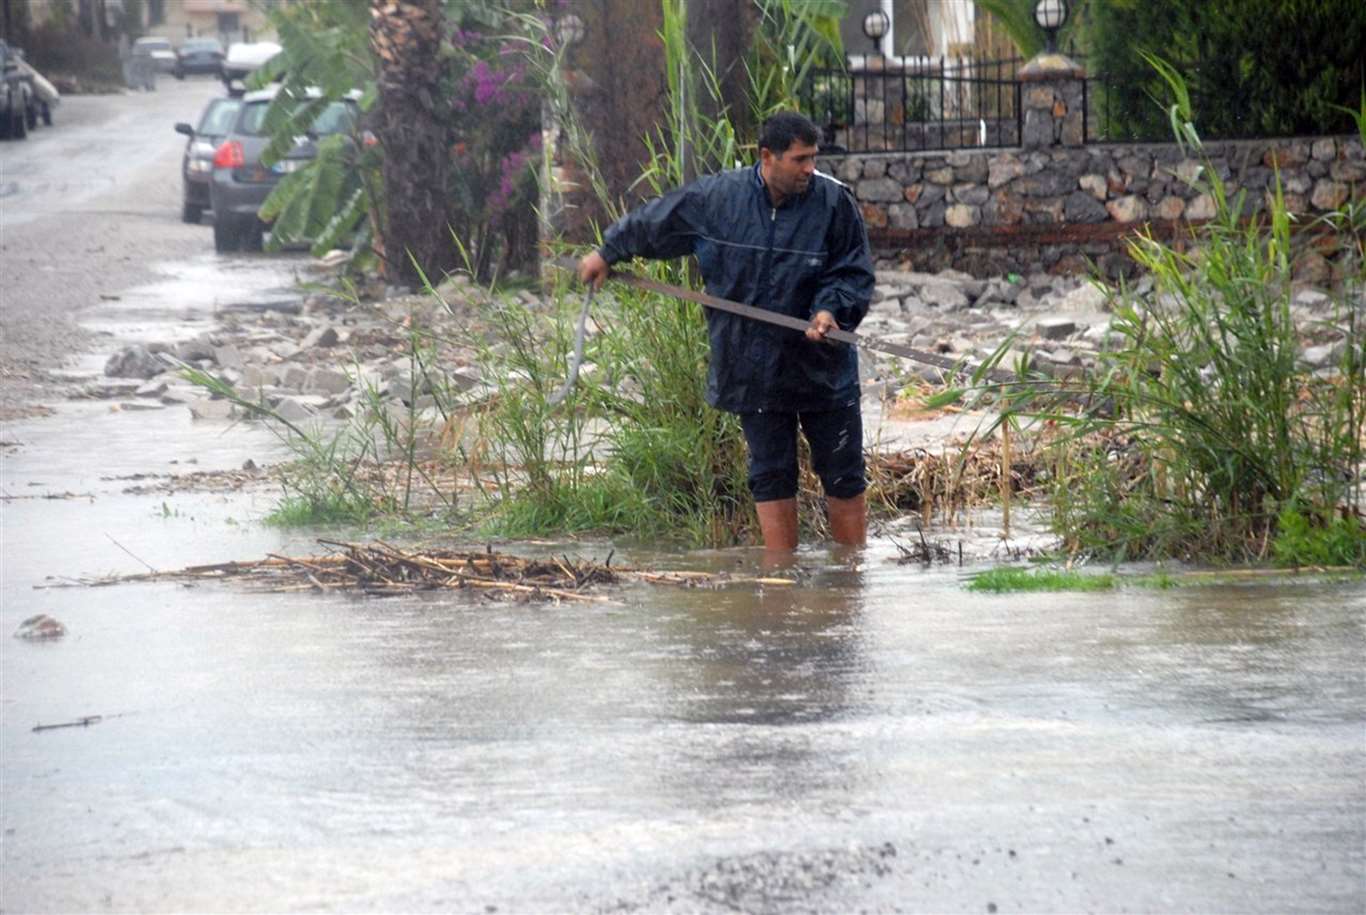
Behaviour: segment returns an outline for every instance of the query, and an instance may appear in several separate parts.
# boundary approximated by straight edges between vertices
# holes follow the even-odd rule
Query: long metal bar
[[[805,332],[810,323],[802,319],[680,287],[674,286],[622,271],[613,271],[610,278],[629,286],[697,303],[707,307],[800,332]],[[854,332],[837,329],[827,332],[827,338],[843,343],[896,356],[940,368],[954,373],[973,374],[979,367],[955,361],[944,356],[867,337]],[[1018,377],[1014,373],[998,368],[991,368],[984,371],[984,377],[993,381],[1005,383],[1016,381]],[[575,269],[576,265],[561,264],[569,269]]]

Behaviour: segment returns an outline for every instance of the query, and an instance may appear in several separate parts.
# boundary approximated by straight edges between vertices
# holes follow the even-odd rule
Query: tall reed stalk
[[[1297,243],[1278,179],[1261,208],[1240,193],[1231,197],[1216,169],[1210,167],[1190,117],[1189,100],[1179,76],[1160,61],[1152,61],[1176,96],[1170,114],[1178,140],[1206,165],[1193,184],[1215,201],[1216,217],[1193,232],[1190,248],[1181,249],[1144,233],[1130,244],[1130,254],[1153,279],[1152,295],[1141,297],[1122,289],[1115,297],[1111,330],[1121,342],[1102,355],[1097,375],[1080,386],[1018,386],[1006,397],[1006,415],[1047,421],[1066,432],[1056,440],[1052,500],[1054,526],[1072,551],[1106,552],[1119,557],[1189,557],[1239,560],[1291,555],[1275,546],[1282,529],[1319,531],[1345,545],[1337,555],[1341,561],[1366,562],[1366,529],[1362,525],[1363,430],[1366,426],[1366,327],[1361,304],[1366,281],[1358,238],[1344,247],[1344,278],[1323,326],[1341,337],[1341,356],[1331,371],[1313,371],[1302,359],[1303,330],[1295,321],[1292,265]],[[1060,393],[1090,406],[1079,411],[1058,406]]]

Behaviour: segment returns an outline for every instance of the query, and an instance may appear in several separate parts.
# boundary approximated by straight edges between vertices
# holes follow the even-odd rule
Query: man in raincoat
[[[749,450],[749,486],[755,499],[764,543],[769,550],[791,550],[797,546],[797,431],[799,426],[809,442],[814,470],[823,483],[831,532],[838,543],[863,544],[866,532],[865,476],[857,349],[825,339],[831,329],[854,330],[866,314],[875,280],[862,215],[848,187],[815,169],[819,129],[796,112],[780,112],[764,122],[759,142],[760,160],[755,165],[707,176],[641,206],[607,229],[601,248],[581,259],[578,276],[586,283],[600,286],[614,264],[634,258],[696,257],[709,294],[809,320],[805,334],[712,309],[706,311],[711,346],[706,398],[715,407],[739,414]]]

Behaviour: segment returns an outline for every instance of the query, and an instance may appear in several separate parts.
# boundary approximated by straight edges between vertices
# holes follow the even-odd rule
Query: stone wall
[[[952,267],[979,275],[1009,272],[1085,272],[1088,260],[1101,261],[1110,274],[1127,272],[1127,260],[1121,255],[1124,237],[1144,226],[1161,235],[1214,216],[1214,201],[1191,185],[1203,165],[1174,144],[1103,144],[1077,147],[851,155],[823,160],[820,167],[851,186],[860,202],[873,244],[879,253],[920,271]],[[1246,190],[1245,211],[1250,214],[1264,209],[1278,170],[1288,209],[1309,219],[1366,194],[1366,156],[1359,138],[1323,138],[1217,142],[1205,144],[1209,159],[1232,193]]]
[[[1215,202],[1195,185],[1203,163],[1174,144],[1086,144],[1082,70],[1062,55],[1046,54],[1035,58],[1020,72],[1022,115],[1020,147],[910,153],[868,153],[826,158],[820,166],[852,187],[860,202],[874,247],[885,260],[918,270],[958,269],[978,275],[1037,272],[1082,273],[1095,261],[1110,276],[1132,272],[1133,265],[1124,254],[1126,237],[1142,229],[1169,236],[1215,215]],[[1287,208],[1309,226],[1315,216],[1366,196],[1366,156],[1358,136],[1207,142],[1204,155],[1223,180],[1231,198],[1244,191],[1244,214],[1250,216],[1265,208],[1279,174]],[[1331,279],[1332,266],[1320,255],[1305,268],[1314,283]]]

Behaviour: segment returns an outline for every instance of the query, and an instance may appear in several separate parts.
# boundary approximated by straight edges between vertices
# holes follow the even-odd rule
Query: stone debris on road
[[[413,326],[425,327],[421,345],[434,348],[435,371],[463,406],[487,399],[494,391],[482,374],[470,319],[499,299],[460,277],[451,277],[430,296],[376,287],[367,302],[322,294],[220,307],[220,325],[191,339],[172,343],[155,341],[127,346],[108,357],[104,378],[85,380],[74,397],[123,401],[120,409],[136,409],[136,404],[187,408],[197,421],[236,421],[256,414],[181,378],[179,368],[189,366],[225,382],[241,397],[295,424],[315,418],[345,420],[359,414],[362,404],[389,403],[435,414],[437,400],[428,371],[412,360]],[[1003,366],[1010,368],[1028,354],[1035,370],[1056,376],[1094,369],[1101,352],[1119,341],[1110,325],[1115,289],[1075,277],[1042,273],[979,278],[954,270],[926,273],[892,269],[884,263],[879,271],[871,310],[859,330],[862,335],[977,363],[1009,343]],[[1324,291],[1306,286],[1295,291],[1291,308],[1303,329],[1301,360],[1312,368],[1330,370],[1342,348],[1343,333],[1323,320],[1333,301]],[[865,392],[884,396],[900,392],[908,378],[939,386],[944,382],[944,370],[869,351],[862,363]],[[546,299],[525,289],[511,294],[524,304],[549,310]],[[1140,277],[1129,290],[1132,296],[1153,300],[1151,280]]]

